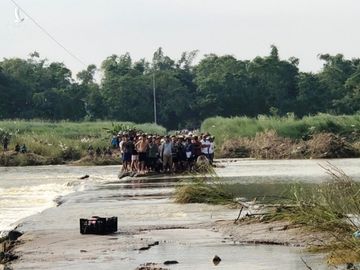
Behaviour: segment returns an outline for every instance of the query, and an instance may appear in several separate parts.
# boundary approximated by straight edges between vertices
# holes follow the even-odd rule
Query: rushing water
[[[59,166],[42,166],[38,167],[0,167],[0,231],[5,231],[11,229],[22,219],[56,205],[60,197],[76,192],[73,199],[83,196],[89,197],[89,191],[100,189],[108,193],[113,189],[118,189],[119,185],[117,178],[119,166],[89,167]],[[218,174],[223,177],[229,183],[273,183],[277,181],[285,182],[294,181],[317,182],[328,178],[325,172],[319,165],[326,166],[327,161],[321,160],[277,160],[273,161],[261,160],[241,160],[236,162],[222,163],[226,168],[218,170]],[[138,180],[125,180],[121,182],[122,193],[113,194],[124,199],[139,195],[158,196],[162,197],[170,194],[177,180],[164,179],[149,180],[145,182]],[[360,159],[338,159],[330,161],[357,180],[360,179]],[[90,179],[80,180],[82,175],[90,175]]]
[[[0,167],[0,232],[12,229],[17,223],[21,219],[40,212],[57,204],[61,197],[77,191],[80,192],[92,186],[85,181],[78,180],[80,176],[91,173],[94,169],[98,172],[98,168],[61,166],[41,166],[39,167]],[[110,175],[113,171],[112,169],[109,175],[107,168],[102,168],[98,177],[94,176],[92,183],[106,179],[116,178],[116,174]]]

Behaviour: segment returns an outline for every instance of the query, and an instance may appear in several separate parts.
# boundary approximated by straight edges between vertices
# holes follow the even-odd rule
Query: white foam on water
[[[43,211],[48,208],[53,207],[56,205],[55,199],[75,191],[80,186],[71,186],[66,184],[48,183],[50,184],[45,184],[30,186],[13,187],[5,188],[0,188],[0,232],[8,231],[14,228],[19,220]]]

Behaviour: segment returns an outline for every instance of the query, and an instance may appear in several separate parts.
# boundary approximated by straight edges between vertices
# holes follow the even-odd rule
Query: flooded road
[[[65,269],[111,269],[134,269],[141,264],[149,262],[159,263],[163,268],[172,269],[305,269],[300,257],[305,258],[314,269],[329,269],[318,255],[311,255],[295,247],[256,245],[245,245],[233,242],[219,232],[213,230],[212,224],[218,220],[233,220],[238,215],[238,209],[201,204],[175,205],[171,197],[180,177],[171,178],[167,176],[144,178],[131,178],[117,179],[118,166],[96,167],[46,166],[38,167],[0,168],[0,199],[1,231],[15,226],[22,218],[19,229],[26,232],[23,238],[24,243],[16,248],[22,259],[14,263],[14,269]],[[329,178],[317,163],[327,164],[322,160],[263,161],[249,160],[241,160],[236,162],[220,163],[226,168],[218,168],[217,172],[224,182],[246,184],[253,183],[263,185],[271,183],[300,181],[315,182],[323,181]],[[79,235],[79,218],[94,216],[117,216],[119,220],[119,232],[111,236]],[[359,160],[353,159],[331,161],[357,180],[360,179]],[[144,252],[138,250],[152,240],[161,243]],[[223,260],[217,267],[212,264],[213,255],[219,255]],[[165,260],[177,260],[179,264],[168,266],[162,265]],[[91,176],[83,181],[78,178],[86,174]]]

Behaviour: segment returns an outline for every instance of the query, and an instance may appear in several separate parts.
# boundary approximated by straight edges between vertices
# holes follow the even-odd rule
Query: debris
[[[179,262],[175,260],[167,260],[169,261],[165,261],[164,264],[165,265],[178,264]]]
[[[94,216],[89,219],[80,218],[80,233],[83,234],[98,234],[102,235],[109,234],[116,232],[118,230],[118,226],[117,217],[101,218],[103,217]]]
[[[357,231],[353,233],[353,236],[356,238],[360,238],[360,231]]]
[[[24,234],[20,232],[15,230],[13,230],[9,232],[7,238],[9,239],[7,240],[13,241],[17,240],[19,237],[23,235]]]
[[[155,263],[145,263],[147,264],[143,264],[136,268],[136,270],[168,270],[170,269],[164,268],[163,268],[157,264]]]
[[[147,245],[151,247],[154,246],[159,245],[159,241],[155,241],[154,243]]]
[[[140,251],[147,250],[154,246],[159,245],[159,241],[155,241],[155,242],[149,244],[145,247],[142,247],[138,250]]]
[[[213,259],[213,261],[214,265],[218,265],[221,261],[221,258],[219,256],[215,255]]]

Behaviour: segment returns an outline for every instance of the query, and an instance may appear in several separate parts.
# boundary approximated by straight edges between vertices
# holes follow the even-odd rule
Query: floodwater
[[[86,264],[86,269],[106,269],[109,264],[115,269],[133,269],[143,263],[150,262],[162,262],[168,260],[178,260],[179,264],[166,267],[172,269],[305,269],[300,256],[317,269],[328,269],[319,256],[303,253],[299,248],[259,245],[242,245],[224,240],[221,234],[207,230],[186,228],[182,230],[172,228],[182,226],[186,227],[222,219],[235,219],[239,210],[224,207],[200,204],[188,205],[181,205],[173,203],[171,196],[180,178],[170,179],[166,176],[154,178],[125,178],[119,181],[117,177],[119,166],[93,167],[53,166],[32,167],[0,168],[0,231],[10,230],[21,221],[21,230],[32,232],[51,230],[55,231],[60,230],[78,234],[78,221],[80,217],[88,217],[93,215],[106,216],[118,215],[120,231],[132,228],[155,228],[159,226],[169,226],[168,230],[147,230],[134,236],[136,240],[149,238],[160,240],[162,244],[140,254],[132,249],[124,249],[118,254],[110,254],[102,260],[98,258],[94,264]],[[218,174],[224,182],[242,184],[268,185],[298,181],[314,183],[330,179],[319,165],[327,166],[325,160],[277,160],[273,161],[239,160],[235,162],[220,162],[226,167],[217,169]],[[66,264],[66,269],[83,269],[84,261],[77,263],[76,257],[69,263],[63,258],[51,263],[51,267],[46,261],[39,262],[38,257],[33,254],[28,256],[27,264],[14,265],[16,269],[32,269],[35,265],[37,269],[61,269]],[[329,161],[356,180],[360,180],[360,159],[340,159]],[[224,259],[218,266],[213,266],[211,258],[216,254]],[[82,175],[89,175],[89,179],[79,180]],[[57,245],[55,253],[64,247]],[[34,258],[33,265],[30,258]]]

